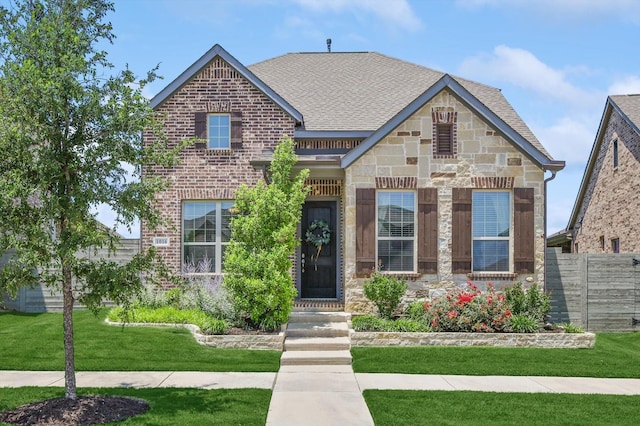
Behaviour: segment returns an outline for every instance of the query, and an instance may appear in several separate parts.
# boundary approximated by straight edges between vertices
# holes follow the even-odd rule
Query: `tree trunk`
[[[74,299],[72,289],[72,273],[70,265],[63,261],[63,318],[64,340],[65,362],[65,398],[76,400],[77,396],[75,371],[74,350],[73,321],[73,313]]]

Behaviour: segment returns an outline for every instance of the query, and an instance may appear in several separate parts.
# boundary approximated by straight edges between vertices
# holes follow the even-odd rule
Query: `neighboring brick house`
[[[142,247],[155,244],[170,266],[178,271],[185,261],[196,261],[205,255],[212,260],[211,273],[221,274],[224,248],[229,236],[228,220],[236,189],[242,184],[252,185],[261,179],[279,140],[286,134],[297,141],[298,168],[309,168],[311,192],[304,206],[300,236],[318,219],[328,222],[332,238],[315,260],[315,247],[304,241],[295,256],[294,276],[301,305],[334,304],[354,313],[371,309],[363,295],[364,280],[378,264],[384,271],[409,278],[409,297],[429,297],[433,292],[468,281],[507,283],[528,278],[544,283],[545,171],[553,175],[564,167],[564,162],[553,160],[498,89],[375,53],[291,53],[246,67],[217,44],[150,101],[153,108],[166,116],[166,131],[171,144],[196,135],[202,142],[183,151],[181,164],[169,170],[155,169],[170,180],[172,188],[157,195],[157,202],[173,225],[151,233],[142,223]]]
[[[567,229],[564,233],[572,239],[572,252],[589,253],[640,253],[640,192],[637,187],[640,180],[640,94],[608,96],[604,111]]]

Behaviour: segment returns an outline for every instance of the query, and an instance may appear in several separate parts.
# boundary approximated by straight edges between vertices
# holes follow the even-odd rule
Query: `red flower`
[[[506,318],[508,318],[512,315],[511,314],[510,310],[506,310],[504,314]]]
[[[458,315],[459,314],[455,311],[450,311],[447,313],[447,317],[450,319],[453,319],[457,317]]]

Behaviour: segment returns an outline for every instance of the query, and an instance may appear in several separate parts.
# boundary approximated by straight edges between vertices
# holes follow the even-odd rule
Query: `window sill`
[[[514,273],[502,273],[496,272],[494,273],[468,273],[467,276],[470,280],[512,280],[518,277],[518,274]]]

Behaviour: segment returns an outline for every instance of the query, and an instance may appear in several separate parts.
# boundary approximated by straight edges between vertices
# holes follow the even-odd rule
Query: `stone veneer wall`
[[[619,238],[620,251],[625,253],[640,252],[640,215],[637,210],[640,205],[640,192],[636,186],[640,179],[640,137],[614,109],[609,119],[578,217],[578,223],[582,217],[582,224],[574,239],[580,253],[612,253],[611,239]],[[618,138],[618,168],[613,168],[613,142]],[[600,237],[604,237],[604,250],[601,246]]]
[[[242,111],[242,147],[225,150],[196,149],[194,145],[182,151],[180,164],[170,169],[155,168],[153,173],[169,179],[172,187],[156,196],[157,205],[171,222],[152,233],[143,222],[142,227],[142,249],[150,247],[154,237],[169,237],[169,247],[159,247],[158,251],[173,270],[179,272],[181,268],[181,212],[182,200],[231,200],[235,198],[235,190],[242,184],[252,185],[262,178],[262,173],[253,169],[249,162],[267,150],[273,150],[285,134],[293,136],[295,123],[293,119],[265,95],[247,81],[223,60],[217,56],[212,62],[161,105],[156,111],[166,116],[165,129],[171,146],[194,136],[194,113],[199,112],[221,112]],[[148,140],[152,137],[147,133],[144,137]]]
[[[482,187],[488,180],[509,186],[534,188],[535,218],[535,274],[518,276],[501,282],[506,285],[516,281],[533,280],[543,286],[544,279],[544,172],[448,92],[443,91],[345,170],[345,289],[345,308],[346,312],[361,313],[371,312],[372,306],[363,295],[364,279],[355,277],[355,254],[356,216],[356,188],[376,188],[376,177],[417,177],[417,187],[438,187],[438,220],[439,224],[438,273],[433,275],[409,276],[409,288],[406,301],[418,298],[426,298],[469,280],[466,274],[456,275],[452,273],[451,247],[452,243],[452,187]],[[453,158],[434,159],[432,148],[433,136],[432,127],[432,108],[452,107],[457,113],[457,156]],[[473,280],[477,284],[484,285],[487,281]],[[499,280],[490,279],[499,285]]]

